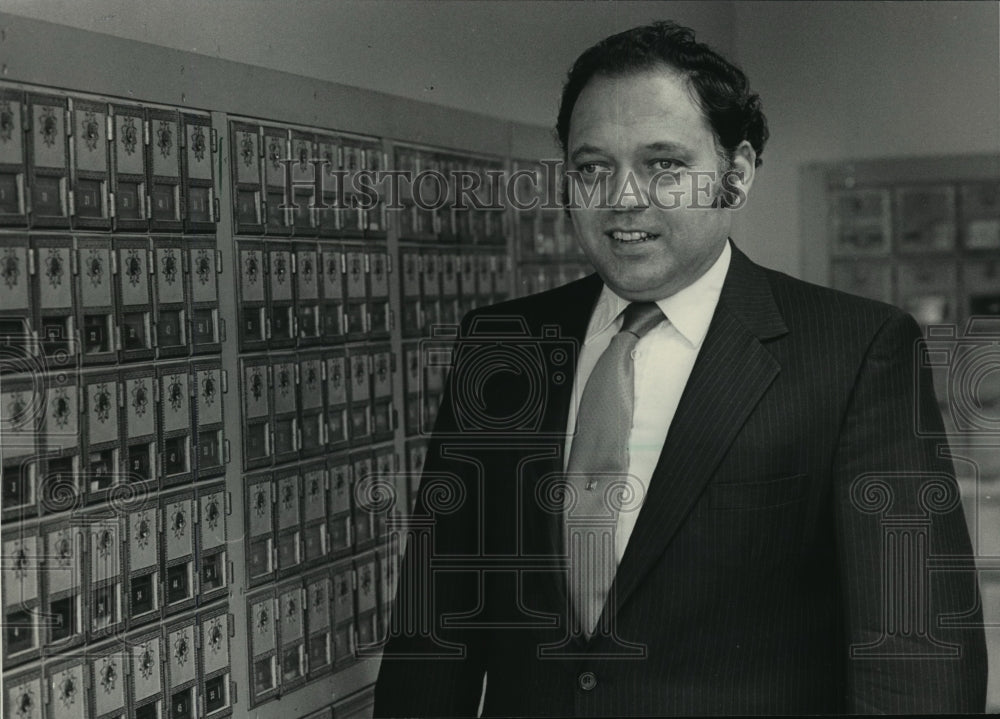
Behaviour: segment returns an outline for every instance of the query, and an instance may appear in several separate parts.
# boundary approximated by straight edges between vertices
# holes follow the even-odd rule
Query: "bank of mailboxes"
[[[231,126],[234,192],[234,217],[238,234],[265,234],[280,237],[363,237],[384,238],[387,220],[385,207],[381,200],[384,191],[374,180],[385,164],[380,142],[374,138],[317,133],[280,126],[233,120]]]
[[[474,307],[501,301],[509,296],[511,264],[508,257],[502,253],[460,253],[451,248],[421,249],[405,246],[400,253],[400,282],[402,301],[401,329],[404,338],[433,337],[438,327],[449,327],[459,324],[464,315]]]
[[[390,256],[384,246],[357,247],[325,242],[267,242],[239,239],[237,243],[239,313],[240,317],[240,348],[244,351],[342,343],[346,341],[388,337],[393,321],[389,306],[389,276],[392,271]]]
[[[5,132],[0,148],[0,213],[4,225],[28,225],[34,228],[214,232],[218,212],[215,193],[214,160],[217,147],[208,115],[126,105],[4,88],[0,93]]]
[[[30,238],[6,234],[0,241],[3,304],[0,313],[6,344],[21,344],[26,354],[50,357],[71,353],[80,355],[85,366],[219,352],[226,330],[219,316],[217,277],[222,268],[214,239],[153,237],[115,237],[34,235]]]
[[[233,633],[232,619],[223,607],[193,615],[155,630],[128,634],[107,646],[66,658],[49,660],[37,669],[5,676],[4,689],[5,715],[28,719],[83,719],[87,717],[117,717],[126,715],[144,719],[171,717],[194,719],[198,717],[222,717],[231,715],[236,698],[230,671],[231,659],[229,643]]]
[[[222,597],[227,593],[232,571],[227,558],[227,516],[230,510],[228,494],[220,484],[168,495],[151,504],[141,500],[123,500],[115,509],[101,508],[40,524],[22,525],[3,534],[4,568],[2,574],[5,633],[4,662],[9,667],[45,655],[58,655],[85,641],[95,642]]]
[[[332,352],[273,353],[246,357],[242,360],[241,385],[243,411],[244,465],[248,469],[299,460],[349,446],[363,446],[375,441],[391,439],[397,421],[393,399],[393,377],[398,367],[388,344],[356,346]]]
[[[503,212],[496,209],[497,202],[503,201],[504,166],[499,160],[470,157],[438,152],[399,144],[395,149],[395,168],[410,174],[399,185],[402,209],[397,211],[401,238],[405,240],[460,242],[468,245],[503,244],[506,230]]]

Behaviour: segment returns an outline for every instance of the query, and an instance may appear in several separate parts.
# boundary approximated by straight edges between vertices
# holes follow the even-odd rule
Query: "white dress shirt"
[[[629,457],[628,480],[635,501],[627,503],[618,516],[615,540],[616,560],[620,562],[631,534],[674,415],[715,311],[730,262],[731,250],[728,241],[718,259],[700,278],[675,294],[656,302],[667,318],[638,341],[634,351],[634,408],[628,446]],[[630,302],[618,296],[605,285],[593,311],[578,361],[568,418],[564,466],[568,463],[577,416],[579,398],[596,363],[622,325],[622,312]]]

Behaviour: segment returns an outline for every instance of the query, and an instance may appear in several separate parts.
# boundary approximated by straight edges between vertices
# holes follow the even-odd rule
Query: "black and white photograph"
[[[0,716],[15,719],[348,719],[410,717],[957,715],[1000,713],[1000,5],[997,1],[700,0],[3,0],[0,24]]]

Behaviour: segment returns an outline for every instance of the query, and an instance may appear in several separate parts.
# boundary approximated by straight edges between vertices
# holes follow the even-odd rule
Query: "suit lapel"
[[[680,401],[651,481],[648,493],[616,575],[612,596],[616,613],[657,559],[681,525],[727,450],[753,409],[780,371],[779,364],[760,341],[787,333],[763,272],[733,246],[733,256],[717,309]]]
[[[536,450],[546,458],[532,461],[523,466],[521,507],[524,520],[519,526],[532,535],[523,537],[524,547],[539,551],[541,555],[551,559],[551,571],[547,572],[549,586],[544,598],[553,613],[564,614],[567,608],[565,577],[558,567],[562,551],[562,511],[546,511],[538,500],[539,493],[545,493],[539,482],[559,481],[562,477],[566,427],[577,363],[585,338],[591,314],[604,284],[596,274],[560,289],[546,306],[540,325],[531,327],[535,337],[544,337],[546,327],[555,326],[559,331],[559,340],[573,344],[569,362],[555,363],[558,355],[545,351],[545,345],[554,341],[553,337],[542,341],[547,393],[541,428],[542,439]]]

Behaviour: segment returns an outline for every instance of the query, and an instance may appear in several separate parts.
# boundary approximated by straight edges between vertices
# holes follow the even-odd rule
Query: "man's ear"
[[[749,141],[744,140],[732,152],[728,168],[723,176],[721,192],[723,207],[737,209],[743,206],[747,200],[748,195],[754,181],[756,165],[756,152]]]

